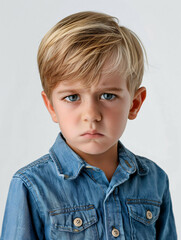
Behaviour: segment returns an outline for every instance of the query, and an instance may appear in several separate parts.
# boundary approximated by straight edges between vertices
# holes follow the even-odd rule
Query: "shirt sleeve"
[[[39,212],[36,205],[35,199],[32,194],[28,189],[23,181],[19,177],[14,177],[11,182],[8,195],[5,211],[3,223],[2,230],[1,240],[32,240],[43,239],[41,219],[40,220]]]
[[[169,185],[168,176],[166,182],[165,190],[163,198],[163,201],[160,208],[160,216],[157,222],[157,227],[156,225],[157,231],[157,238],[155,239],[162,240],[177,240],[177,236],[175,222],[172,208],[172,204],[171,197],[169,189]]]

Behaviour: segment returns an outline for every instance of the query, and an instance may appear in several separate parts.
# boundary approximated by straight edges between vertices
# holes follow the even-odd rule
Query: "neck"
[[[103,170],[108,180],[109,181],[110,181],[118,165],[118,151],[117,149],[118,143],[116,144],[105,152],[97,155],[93,155],[82,152],[80,154],[80,152],[78,153],[80,157],[84,159],[87,163],[100,169]]]

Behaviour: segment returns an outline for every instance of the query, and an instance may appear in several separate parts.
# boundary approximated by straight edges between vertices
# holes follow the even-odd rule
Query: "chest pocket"
[[[51,238],[54,240],[58,240],[56,239],[63,240],[70,240],[68,239],[75,240],[77,239],[82,240],[98,240],[98,233],[97,226],[96,224],[98,220],[96,211],[93,205],[88,205],[84,206],[78,206],[71,208],[66,208],[55,210],[50,212],[51,226]]]
[[[148,240],[152,239],[152,240],[156,239],[156,229],[155,224],[157,219],[158,219],[160,211],[160,204],[162,203],[153,200],[135,199],[128,199],[127,202],[128,211],[130,220],[131,230],[132,239],[137,240]]]

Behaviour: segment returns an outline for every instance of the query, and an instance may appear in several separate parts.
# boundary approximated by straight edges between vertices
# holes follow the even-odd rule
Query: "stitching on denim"
[[[152,205],[160,207],[161,203],[161,202],[153,200],[143,199],[127,199],[127,203],[128,205],[137,204],[141,204]]]
[[[117,209],[119,209],[119,202],[122,203],[119,201],[117,201],[115,191],[113,191],[113,197],[116,203]],[[118,195],[119,193],[119,188],[117,187]]]
[[[154,222],[158,219],[159,214],[156,215],[151,221],[147,220],[146,220],[142,217],[138,216],[132,209],[130,205],[130,210],[128,206],[128,211],[130,218],[132,214],[134,219],[135,216],[135,220],[138,220],[139,222],[139,220],[145,224],[147,225]],[[152,205],[156,206],[158,205],[150,204],[148,205]],[[158,207],[160,207],[159,205]]]
[[[139,220],[147,225],[148,224],[153,223],[157,218],[157,216],[155,217],[150,221],[151,220],[146,220],[143,218],[134,213],[132,209],[131,208],[130,206],[131,212],[133,216],[135,216],[136,219]]]
[[[142,205],[150,205],[160,207],[160,204],[153,203],[149,202],[150,203],[145,202],[141,202],[139,203],[128,203],[128,205],[135,205],[133,204]]]
[[[24,172],[30,168],[40,164],[44,164],[48,163],[49,158],[50,159],[48,154],[44,156],[43,159],[37,160],[33,162],[22,168],[15,173],[15,175],[16,177],[16,174],[20,174],[20,175],[24,173]]]
[[[139,221],[140,218],[141,223],[143,223],[147,226],[149,226],[150,222],[151,224],[153,223],[158,219],[159,215],[159,214],[152,219],[151,221],[147,220],[147,222],[142,218],[138,217],[134,212],[133,213],[131,207],[130,206],[130,210],[128,206],[127,205],[128,210],[130,223],[131,227],[131,236],[132,234],[131,239],[133,239],[131,240],[136,239],[135,231],[135,227],[133,223],[133,220]],[[132,218],[131,214],[132,212],[132,215],[134,215]],[[131,212],[130,211],[131,208]],[[135,215],[135,219],[134,217]]]
[[[105,209],[107,213],[107,224],[105,223],[107,226],[110,226],[110,220],[109,222],[110,217],[109,212],[109,206],[108,208],[106,202],[105,204]],[[109,232],[107,227],[107,235],[109,240],[110,232],[110,230]],[[107,201],[107,204],[109,202],[108,197],[106,201]]]
[[[135,231],[133,223],[133,219],[131,218],[129,218],[130,220],[131,234],[131,236],[132,240],[136,239],[135,236]]]
[[[130,206],[130,209],[128,208],[128,213],[129,213],[129,215],[131,217],[131,214],[133,214],[136,217],[136,219],[139,219],[142,220],[141,218],[137,217],[138,216],[134,214]],[[132,224],[132,218],[130,218]],[[144,222],[144,219],[143,219],[143,222]],[[131,210],[131,211],[130,211]],[[132,226],[133,226],[133,225]]]
[[[115,191],[114,193],[113,191],[113,196],[116,203],[117,211],[116,210],[117,214],[117,218],[119,219],[118,222],[120,225],[121,223],[123,220],[122,221],[122,216],[121,211],[119,214],[119,209],[121,209],[121,200],[120,202],[119,197],[116,197],[118,198],[118,201],[116,198]],[[117,187],[117,192],[118,190],[117,196],[120,194],[119,193],[119,187]]]
[[[132,220],[133,220],[131,216],[130,211],[128,205],[126,205],[129,217],[129,219],[131,231],[130,230],[131,238],[133,240],[134,238],[134,231],[133,224]]]
[[[64,208],[51,211],[49,211],[49,214],[52,216],[61,214],[75,212],[86,211],[90,210],[95,209],[94,205],[84,205],[75,207],[68,208]]]
[[[93,219],[86,223],[81,227],[79,229],[71,227],[67,227],[59,224],[54,224],[54,226],[56,229],[60,229],[59,228],[63,230],[63,229],[66,230],[74,231],[74,229],[77,229],[79,232],[82,231],[91,226],[98,221],[96,220],[98,219],[94,218]]]
[[[40,201],[38,195],[35,189],[34,190],[33,187],[33,185],[29,179],[26,175],[22,173],[21,175],[28,181],[31,187],[30,189],[28,185],[26,182],[23,178],[16,176],[12,177],[15,178],[17,178],[22,180],[26,187],[31,193],[33,197],[38,209],[40,213],[40,215],[42,215],[41,212],[38,201],[37,200],[38,199],[40,203]],[[31,189],[32,188],[33,189],[35,193],[36,197],[34,195]],[[43,219],[43,217],[40,218]],[[36,198],[37,196],[37,199]]]

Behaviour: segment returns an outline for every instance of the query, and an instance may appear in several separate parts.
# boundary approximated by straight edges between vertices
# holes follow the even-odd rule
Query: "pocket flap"
[[[128,199],[127,201],[127,205],[129,213],[130,216],[134,219],[146,225],[148,225],[152,224],[158,219],[160,211],[160,202],[152,200],[136,199]]]
[[[78,206],[70,208],[64,208],[55,210],[50,212],[51,221],[52,223],[52,227],[56,230],[69,232],[73,232],[77,233],[82,231],[94,224],[98,221],[96,211],[93,205],[88,205],[84,206]]]

